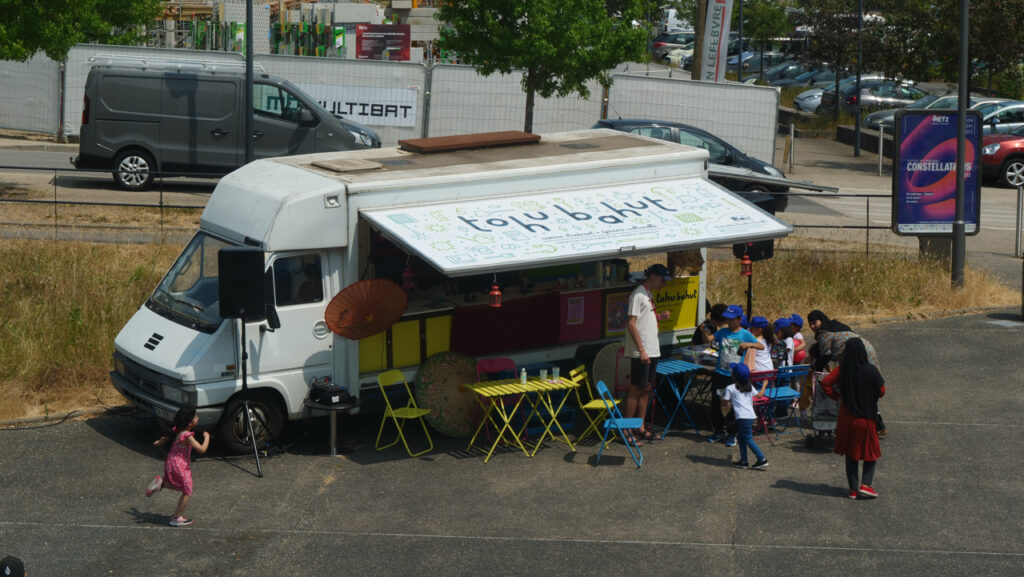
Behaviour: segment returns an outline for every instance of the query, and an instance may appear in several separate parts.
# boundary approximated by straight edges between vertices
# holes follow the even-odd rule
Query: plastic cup
[[[540,380],[543,381],[547,380],[548,370],[546,369],[540,369]]]
[[[552,370],[552,378],[557,381],[560,377],[560,369],[558,366],[554,366]]]

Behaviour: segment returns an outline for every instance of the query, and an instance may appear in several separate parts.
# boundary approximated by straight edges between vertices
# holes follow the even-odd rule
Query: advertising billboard
[[[957,110],[904,110],[898,112],[895,119],[896,130],[894,152],[892,226],[894,232],[901,235],[951,235],[955,211],[958,114]],[[966,143],[964,199],[965,234],[974,235],[979,231],[980,196],[980,163],[982,128],[981,115],[976,111],[968,109],[965,121]]]
[[[360,24],[356,26],[356,59],[410,61],[410,54],[411,38],[409,25]]]

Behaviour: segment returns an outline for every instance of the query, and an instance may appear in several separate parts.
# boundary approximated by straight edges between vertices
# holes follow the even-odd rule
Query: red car
[[[1013,187],[1024,185],[1024,128],[1019,128],[1007,133],[984,136],[982,142],[982,177],[987,178],[996,178],[1005,185]]]

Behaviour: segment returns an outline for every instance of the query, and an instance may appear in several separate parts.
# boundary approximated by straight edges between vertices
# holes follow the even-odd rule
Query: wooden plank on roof
[[[399,145],[403,150],[423,154],[460,150],[474,149],[537,143],[541,140],[539,135],[518,131],[501,131],[496,132],[414,139],[400,140]]]

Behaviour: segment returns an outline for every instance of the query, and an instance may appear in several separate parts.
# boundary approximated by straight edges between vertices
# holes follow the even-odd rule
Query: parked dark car
[[[837,74],[829,67],[823,67],[803,74],[794,78],[786,79],[778,79],[770,83],[770,85],[782,88],[789,86],[808,86],[808,87],[830,83],[834,83]]]
[[[699,128],[677,122],[636,119],[605,119],[596,123],[592,128],[608,128],[709,150],[710,163],[748,169],[753,172],[781,178],[785,178],[784,173],[767,163],[748,156],[728,143],[708,132]],[[788,205],[788,186],[770,186],[760,183],[752,183],[724,177],[710,176],[711,180],[732,191],[771,192],[775,199],[777,212],[783,212]]]
[[[769,83],[778,80],[794,78],[809,71],[806,65],[795,61],[786,61],[766,70],[763,76],[762,81]]]
[[[895,80],[876,81],[862,82],[860,96],[856,92],[856,85],[852,84],[841,90],[838,100],[834,90],[827,90],[823,93],[819,112],[825,112],[833,110],[837,104],[844,110],[854,113],[859,100],[862,111],[871,110],[902,108],[927,95],[925,91],[920,89],[905,81]]]

